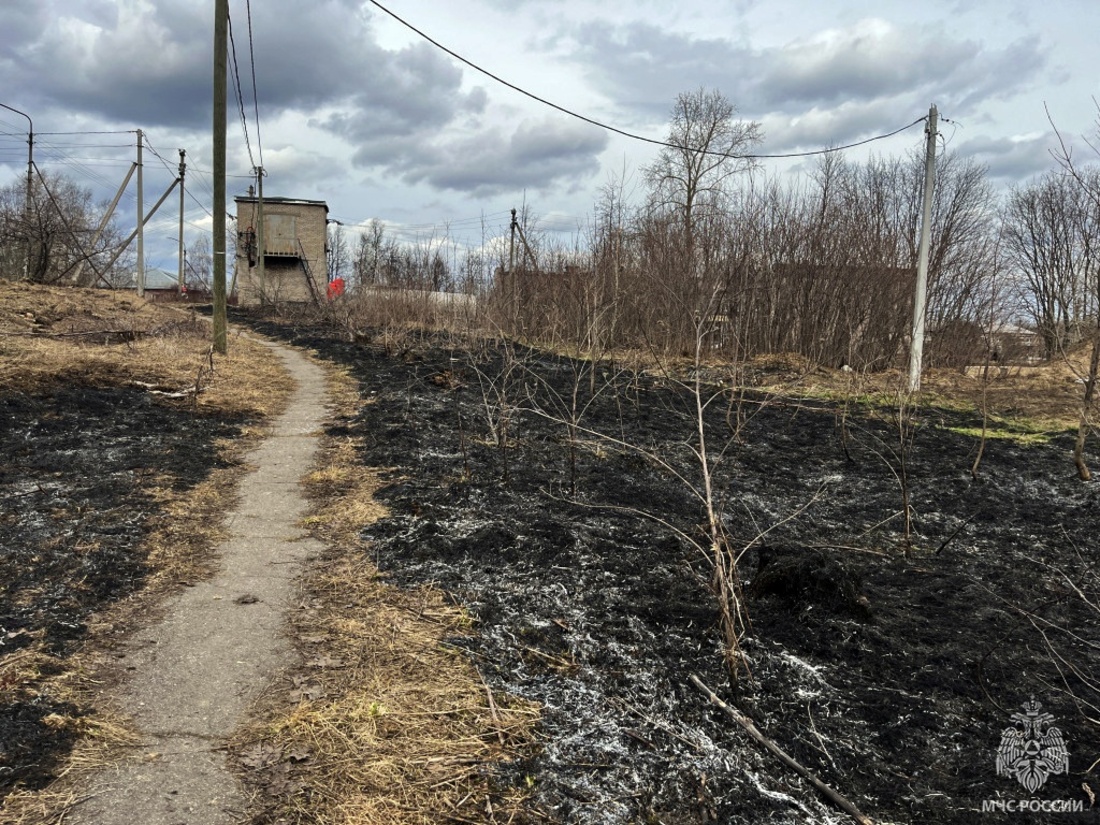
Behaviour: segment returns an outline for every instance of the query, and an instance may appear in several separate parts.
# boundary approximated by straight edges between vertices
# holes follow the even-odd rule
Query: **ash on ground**
[[[822,823],[851,821],[755,743],[689,684],[693,673],[752,718],[764,734],[879,822],[972,823],[986,800],[1028,796],[1013,778],[996,774],[996,752],[1011,717],[1033,695],[1058,722],[1070,750],[1069,773],[1050,776],[1037,797],[1089,802],[1086,785],[1100,796],[1099,755],[1100,616],[1097,611],[1097,488],[1075,480],[1066,433],[1044,446],[990,441],[977,480],[970,473],[977,439],[958,433],[976,425],[974,415],[937,409],[916,410],[911,448],[903,445],[889,410],[763,395],[717,394],[705,417],[726,526],[745,552],[739,562],[753,630],[743,645],[752,675],[731,684],[723,664],[706,564],[680,535],[698,536],[705,514],[690,488],[701,480],[694,455],[693,397],[673,380],[543,354],[498,341],[472,346],[437,334],[397,349],[347,340],[321,327],[263,327],[354,370],[365,402],[358,418],[339,433],[364,437],[363,463],[389,470],[383,497],[392,514],[364,534],[377,564],[395,583],[438,583],[471,612],[477,632],[451,641],[472,656],[493,689],[537,701],[544,709],[541,747],[524,762],[499,768],[496,782],[533,787],[530,820],[581,823]],[[905,553],[899,476],[904,471],[915,518],[911,552]],[[1066,814],[1026,814],[1019,821],[1081,822]]]

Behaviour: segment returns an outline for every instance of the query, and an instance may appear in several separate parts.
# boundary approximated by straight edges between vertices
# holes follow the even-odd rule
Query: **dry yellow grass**
[[[1047,430],[1076,429],[1083,396],[1083,385],[1077,380],[1087,373],[1088,345],[1082,345],[1063,357],[1042,365],[955,369],[927,369],[922,373],[921,390],[914,400],[919,405],[988,412],[991,416]],[[718,358],[705,360],[703,367],[706,379],[744,384],[757,391],[784,396],[894,405],[906,384],[907,374],[897,369],[871,373],[854,373],[818,366],[796,353],[762,355],[737,364]],[[695,365],[688,358],[662,361],[663,370],[680,377],[691,375]],[[637,353],[625,353],[621,363],[654,372],[653,357]]]
[[[267,821],[348,825],[365,823],[512,822],[522,809],[526,788],[492,788],[487,770],[495,763],[514,758],[532,745],[539,710],[528,703],[492,694],[466,656],[449,648],[444,639],[469,631],[467,615],[433,588],[400,590],[382,581],[358,532],[387,511],[373,499],[380,478],[357,459],[355,439],[326,439],[320,467],[305,480],[315,508],[306,523],[330,549],[303,577],[300,609],[292,616],[293,637],[305,665],[287,673],[281,688],[270,693],[254,714],[255,721],[232,742],[244,778],[255,792],[252,815]],[[330,388],[337,405],[336,417],[354,415],[360,402],[351,376],[333,369]]]
[[[35,392],[69,381],[91,386],[133,386],[150,390],[166,403],[192,404],[197,410],[210,409],[223,414],[270,417],[284,404],[290,388],[290,378],[263,346],[243,336],[233,335],[227,356],[212,356],[207,321],[189,309],[151,303],[132,296],[104,290],[58,288],[0,282],[0,384],[9,392]]]
[[[1049,363],[1030,366],[1019,365],[925,370],[922,376],[922,390],[916,400],[921,406],[944,406],[981,412],[1034,429],[1055,430],[1076,429],[1084,393],[1080,379],[1087,374],[1091,343],[1085,342]],[[906,381],[906,374],[898,369],[869,373],[849,373],[817,365],[798,353],[774,353],[735,362],[723,357],[705,357],[702,364],[704,380],[710,383],[721,381],[726,385],[744,385],[758,391],[783,396],[893,404]],[[694,374],[695,364],[691,357],[667,356],[636,349],[605,354],[605,360],[625,369],[685,379]],[[584,358],[584,352],[562,349],[563,354]]]

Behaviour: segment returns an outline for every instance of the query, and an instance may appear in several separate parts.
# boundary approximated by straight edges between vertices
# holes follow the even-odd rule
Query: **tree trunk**
[[[1091,429],[1090,414],[1095,394],[1098,376],[1100,369],[1100,322],[1095,332],[1092,349],[1088,374],[1086,379],[1078,430],[1074,448],[1073,457],[1081,481],[1091,481],[1091,474],[1084,457],[1084,449],[1087,436]]]

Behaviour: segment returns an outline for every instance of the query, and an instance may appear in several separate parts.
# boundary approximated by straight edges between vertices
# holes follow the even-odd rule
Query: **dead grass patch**
[[[255,710],[254,721],[230,744],[243,778],[255,793],[251,821],[349,825],[356,823],[520,822],[527,787],[498,787],[492,768],[531,749],[539,710],[529,703],[491,693],[465,654],[448,646],[446,639],[469,632],[469,616],[435,588],[399,589],[385,583],[369,560],[358,532],[387,512],[373,497],[381,483],[376,472],[363,466],[355,438],[326,438],[319,467],[305,481],[315,507],[306,522],[330,549],[303,577],[299,609],[292,616],[292,636],[303,660]],[[360,403],[355,383],[347,373],[333,369],[329,379],[337,417],[355,415]]]
[[[44,719],[44,723],[73,729],[78,738],[57,780],[47,788],[33,791],[17,789],[7,796],[0,811],[0,821],[6,825],[61,825],[68,820],[69,814],[88,798],[76,792],[73,780],[92,774],[118,759],[120,755],[138,745],[140,740],[127,720],[99,710],[94,716],[71,717],[56,715]],[[85,691],[80,688],[74,698],[81,698]]]
[[[291,378],[261,344],[241,335],[233,335],[227,356],[212,356],[208,322],[190,310],[140,300],[132,296],[104,290],[63,288],[0,282],[0,383],[9,392],[41,392],[59,384],[74,383],[91,386],[133,386],[147,389],[165,403],[191,404],[198,413],[208,409],[222,414],[269,418],[280,410],[290,392]]]

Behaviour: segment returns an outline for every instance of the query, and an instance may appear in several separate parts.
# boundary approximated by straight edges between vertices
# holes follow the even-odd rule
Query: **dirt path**
[[[223,569],[211,580],[184,591],[169,604],[163,621],[134,635],[124,650],[123,666],[134,675],[119,688],[119,709],[132,716],[145,738],[132,757],[95,777],[72,821],[86,825],[216,825],[238,821],[247,800],[233,777],[226,771],[222,742],[239,724],[246,709],[290,652],[280,632],[300,562],[321,548],[297,525],[307,506],[298,482],[310,470],[318,445],[318,429],[327,412],[323,372],[297,352],[283,347],[273,347],[298,384],[285,413],[275,422],[273,434],[247,459],[256,469],[241,482],[239,504],[228,519],[229,536],[218,549]]]

